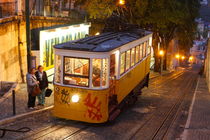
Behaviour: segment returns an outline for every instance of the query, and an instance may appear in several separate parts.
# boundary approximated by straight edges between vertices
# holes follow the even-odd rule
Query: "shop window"
[[[60,83],[61,81],[61,56],[57,55],[55,55],[55,62],[56,60],[55,65],[55,81],[56,83]]]
[[[140,59],[140,52],[139,52],[140,50],[140,46],[136,46],[136,56],[135,57],[136,63],[138,63]]]
[[[102,67],[101,62],[102,64],[101,60],[103,59],[93,59],[92,63],[93,67],[92,77],[92,81],[93,87],[100,87],[101,75],[101,65]]]
[[[130,66],[131,62],[131,51],[129,50],[127,51],[126,52],[126,71],[129,69],[131,65]]]
[[[120,74],[123,74],[125,71],[125,52],[121,54],[120,59]]]
[[[131,49],[131,66],[134,66],[135,62],[135,47]]]
[[[64,84],[68,84],[72,85],[83,86],[88,87],[89,83],[89,59],[81,58],[75,58],[69,57],[65,57],[64,62]]]

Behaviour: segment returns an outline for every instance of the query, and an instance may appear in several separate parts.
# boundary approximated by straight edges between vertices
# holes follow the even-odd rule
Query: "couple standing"
[[[41,92],[38,96],[37,94],[38,98],[38,106],[44,106],[45,102],[45,92],[48,86],[48,82],[47,75],[45,71],[43,71],[43,67],[40,65],[38,66],[38,70],[37,72],[35,68],[31,68],[29,72],[26,77],[27,84],[28,96],[28,108],[30,109],[34,109],[35,106],[36,96],[32,96],[32,93],[35,86],[39,86],[40,90],[41,88]]]

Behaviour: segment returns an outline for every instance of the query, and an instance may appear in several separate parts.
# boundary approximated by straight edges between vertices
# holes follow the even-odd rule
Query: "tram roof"
[[[120,32],[109,32],[100,34],[100,35],[88,37],[74,41],[72,41],[60,44],[54,46],[54,48],[58,49],[73,50],[83,51],[98,52],[107,52],[115,49],[130,42],[137,40],[152,33],[148,31],[140,29],[138,29],[134,31]]]

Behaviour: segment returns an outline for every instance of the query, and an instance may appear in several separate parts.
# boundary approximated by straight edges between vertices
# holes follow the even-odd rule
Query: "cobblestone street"
[[[47,112],[30,117],[12,124],[3,126],[6,128],[15,129],[23,127],[27,127],[31,128],[31,131],[27,133],[18,133],[8,132],[4,138],[5,139],[52,139],[56,140],[67,139],[94,139],[98,140],[115,139],[121,139],[125,140],[132,139],[140,140],[161,139],[191,139],[192,134],[198,134],[198,137],[203,132],[207,135],[204,139],[208,140],[208,134],[207,127],[204,132],[196,128],[204,125],[210,123],[208,119],[209,115],[200,107],[208,105],[209,94],[206,91],[206,87],[204,78],[200,78],[198,84],[197,84],[198,74],[198,68],[196,67],[192,70],[189,68],[184,69],[151,79],[150,82],[149,88],[144,88],[142,94],[139,98],[137,103],[134,106],[125,108],[125,109],[114,122],[102,124],[91,124],[73,121],[54,118],[50,112]],[[191,121],[189,122],[190,128],[187,135],[186,134],[185,124],[188,119],[188,113],[196,88],[196,84],[198,85],[198,89],[204,89],[196,91],[197,95],[201,93],[206,93],[206,94],[195,99],[194,109]],[[200,113],[196,112],[200,109]],[[195,122],[200,122],[199,124]]]

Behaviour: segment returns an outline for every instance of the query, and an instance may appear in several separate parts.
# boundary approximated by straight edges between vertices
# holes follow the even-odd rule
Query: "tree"
[[[127,0],[125,5],[118,5],[118,1],[108,0],[77,0],[78,3],[85,5],[86,9],[90,15],[91,18],[101,18],[105,19],[111,16],[116,16],[114,17],[120,16],[116,20],[122,19],[121,21],[133,24],[136,24],[145,29],[153,31],[153,47],[155,54],[155,71],[158,71],[159,67],[158,58],[158,43],[161,42],[161,49],[167,50],[170,41],[174,38],[178,39],[182,47],[188,48],[192,45],[193,37],[194,37],[195,23],[194,21],[198,14],[199,6],[199,0]],[[116,22],[121,24],[123,22]],[[119,25],[119,27],[123,25]],[[166,64],[166,58],[165,61]]]

